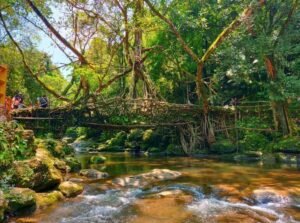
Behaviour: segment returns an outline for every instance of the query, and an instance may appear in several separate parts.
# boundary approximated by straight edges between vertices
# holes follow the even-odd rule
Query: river
[[[111,188],[105,184],[106,180],[92,181],[85,183],[85,189],[83,194],[75,198],[66,200],[53,206],[46,210],[39,211],[32,217],[43,223],[157,223],[219,223],[249,223],[262,222],[293,223],[300,222],[300,170],[294,167],[275,165],[264,165],[260,163],[248,164],[239,164],[231,162],[223,162],[215,159],[174,157],[170,158],[164,157],[150,157],[144,156],[138,157],[127,154],[104,154],[107,158],[107,163],[91,167],[110,173],[110,179],[143,173],[156,168],[164,168],[179,171],[183,174],[179,179],[157,183],[145,188]],[[89,155],[77,155],[85,169],[90,167],[88,163]],[[163,192],[168,195],[163,196]]]

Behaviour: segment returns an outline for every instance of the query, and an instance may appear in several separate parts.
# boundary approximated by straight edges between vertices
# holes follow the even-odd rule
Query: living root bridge
[[[183,128],[189,124],[192,124],[190,123],[169,123],[151,124],[137,124],[127,125],[109,124],[90,123],[81,123],[81,126],[97,128],[105,130],[119,130],[128,131],[132,129],[153,129],[163,127],[173,128],[171,127],[178,128]]]

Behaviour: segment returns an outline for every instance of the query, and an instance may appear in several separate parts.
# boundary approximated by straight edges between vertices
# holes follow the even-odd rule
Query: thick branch
[[[38,77],[31,69],[26,60],[25,55],[23,51],[19,45],[13,37],[8,29],[8,28],[5,22],[1,10],[0,13],[0,19],[7,34],[18,50],[21,55],[23,63],[25,67],[29,73],[41,86],[58,99],[65,101],[70,101],[69,99],[60,95],[54,90],[49,88],[45,83],[41,81]]]
[[[61,42],[77,56],[79,60],[82,64],[88,64],[88,63],[84,56],[74,47],[56,30],[46,18],[41,12],[35,5],[31,0],[26,0],[26,1],[32,9],[43,22],[46,26]]]
[[[117,75],[111,79],[105,84],[100,84],[97,90],[95,91],[98,93],[100,92],[105,88],[109,86],[117,80],[124,76],[130,72],[131,72],[133,68],[131,67],[129,68],[128,68],[123,72]]]
[[[230,34],[245,21],[251,17],[256,6],[256,4],[252,4],[246,8],[240,16],[239,16],[233,21],[221,32],[210,46],[206,51],[204,55],[203,55],[201,59],[201,63],[204,63],[210,56],[215,50],[224,40],[229,34]],[[265,2],[265,0],[258,0],[260,6],[262,6]]]

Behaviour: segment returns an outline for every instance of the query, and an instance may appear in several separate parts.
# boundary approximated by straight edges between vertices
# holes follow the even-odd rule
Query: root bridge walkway
[[[203,111],[199,106],[190,104],[177,104],[151,99],[134,99],[113,98],[105,100],[99,99],[89,99],[88,102],[75,107],[39,108],[34,107],[30,108],[14,110],[11,114],[13,119],[25,125],[26,128],[37,129],[42,129],[52,131],[63,131],[68,127],[84,126],[89,127],[98,128],[106,130],[128,130],[136,128],[147,128],[168,127],[166,128],[183,127],[189,125],[194,125],[201,126],[203,123]],[[216,130],[221,129],[226,127],[226,122],[233,118],[233,113],[222,108],[213,108],[210,113],[211,122]]]

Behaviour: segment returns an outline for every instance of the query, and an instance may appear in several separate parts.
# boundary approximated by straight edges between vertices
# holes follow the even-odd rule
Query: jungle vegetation
[[[236,121],[236,126],[245,129],[233,140],[251,150],[266,148],[268,144],[284,140],[293,145],[298,141],[299,127],[300,67],[300,16],[298,0],[276,0],[272,1],[260,0],[168,0],[96,0],[0,0],[0,62],[8,65],[10,69],[8,88],[8,94],[12,96],[17,91],[22,91],[28,104],[34,102],[39,95],[46,94],[54,106],[60,106],[75,103],[91,97],[113,98],[119,96],[126,98],[153,98],[179,104],[194,104],[202,107],[207,125],[207,143],[211,144],[216,141],[214,133],[209,124],[209,114],[212,108],[218,106],[239,105],[244,114],[242,119]],[[46,37],[52,41],[53,46],[61,50],[69,61],[63,64],[54,64],[50,55],[39,49],[39,43]],[[61,72],[62,67],[70,69],[68,74]],[[257,112],[263,106],[268,107],[268,111]],[[217,144],[223,141],[217,138]]]

